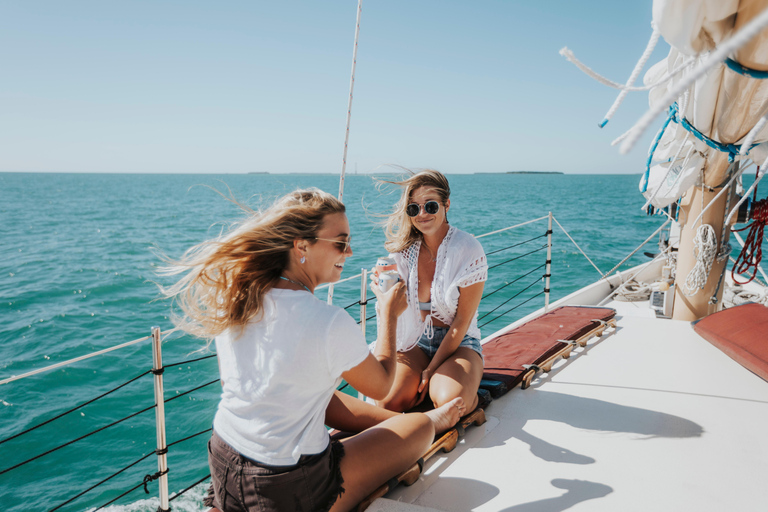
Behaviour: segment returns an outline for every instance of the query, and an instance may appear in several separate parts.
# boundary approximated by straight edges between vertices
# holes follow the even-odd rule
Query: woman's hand
[[[398,281],[388,291],[383,292],[378,285],[378,279],[376,275],[372,273],[371,280],[371,289],[377,298],[382,315],[392,314],[396,318],[406,310],[407,306],[406,288],[402,280]]]
[[[417,399],[413,406],[419,405],[424,399],[427,396],[429,388],[429,382],[433,374],[433,370],[427,368],[423,370],[421,376],[421,380],[417,392]]]

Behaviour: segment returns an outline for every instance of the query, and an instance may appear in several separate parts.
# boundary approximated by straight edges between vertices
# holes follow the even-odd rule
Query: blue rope
[[[690,133],[710,147],[724,153],[728,153],[728,159],[729,163],[733,162],[736,156],[740,155],[741,145],[731,144],[725,144],[714,140],[708,137],[695,128],[685,117],[682,117],[678,111],[677,103],[675,102],[669,108],[669,115],[667,119],[657,135],[649,151],[645,172],[641,181],[641,192],[645,193],[647,190],[650,168],[652,159],[659,142],[671,120],[679,124]],[[755,143],[750,146],[750,150],[759,144]],[[768,73],[765,74],[768,78]]]
[[[742,75],[750,77],[756,79],[768,79],[768,71],[754,70],[756,69],[749,68],[741,64],[730,58],[725,59],[725,64],[733,71]]]
[[[650,148],[646,165],[646,169],[641,182],[641,193],[645,193],[647,190],[650,169],[653,156],[662,137],[669,123],[673,118],[671,111],[666,120],[657,134]]]

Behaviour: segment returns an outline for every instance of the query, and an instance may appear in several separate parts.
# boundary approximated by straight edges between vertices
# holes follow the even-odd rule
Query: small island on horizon
[[[483,174],[517,174],[532,175],[530,174],[537,175],[562,175],[566,173],[558,171],[508,171],[506,172],[475,172],[474,174],[478,175]]]
[[[509,171],[505,173],[508,174],[551,174],[560,175],[564,174],[564,172],[556,171]]]

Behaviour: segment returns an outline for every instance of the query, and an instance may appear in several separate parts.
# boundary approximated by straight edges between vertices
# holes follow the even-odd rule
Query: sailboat
[[[476,410],[456,429],[436,440],[434,447],[406,473],[387,483],[360,506],[360,510],[416,512],[442,511],[667,510],[764,509],[768,496],[764,480],[768,448],[763,430],[768,423],[768,385],[763,354],[768,343],[768,292],[759,259],[766,206],[738,186],[748,169],[758,168],[755,187],[768,167],[767,84],[761,79],[768,71],[768,0],[655,0],[653,6],[653,31],[649,48],[662,37],[672,46],[669,56],[646,73],[644,86],[634,85],[645,63],[642,57],[627,83],[609,83],[620,90],[616,109],[626,94],[649,89],[651,109],[618,143],[627,151],[644,129],[660,124],[640,187],[648,207],[659,213],[661,227],[636,249],[660,237],[659,250],[648,263],[626,270],[608,272],[599,280],[567,296],[544,306],[482,339],[492,362],[492,346],[509,347],[546,319],[554,338],[545,358],[502,368],[488,368],[481,415]],[[157,439],[158,470],[143,484],[158,482],[161,509],[172,507],[167,481],[167,443],[161,410],[163,406],[161,332],[153,330]],[[735,222],[750,223],[749,231],[736,273],[729,267],[731,230]],[[558,224],[554,215],[543,212],[529,222],[545,223],[548,236]],[[582,318],[573,330],[562,316],[564,311]],[[519,371],[517,381],[503,381],[500,370]],[[549,289],[549,270],[543,270],[545,291]],[[364,293],[361,299],[361,318],[366,318]]]

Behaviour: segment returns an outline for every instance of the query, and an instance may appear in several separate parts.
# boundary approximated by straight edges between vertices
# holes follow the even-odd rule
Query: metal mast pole
[[[358,44],[362,6],[362,0],[358,0],[358,4],[354,44],[349,96],[348,103],[348,107],[346,119],[346,128],[343,155],[338,197],[339,201],[343,201],[343,195],[347,154],[353,95]],[[327,303],[332,304],[334,287],[332,283],[328,289]]]

